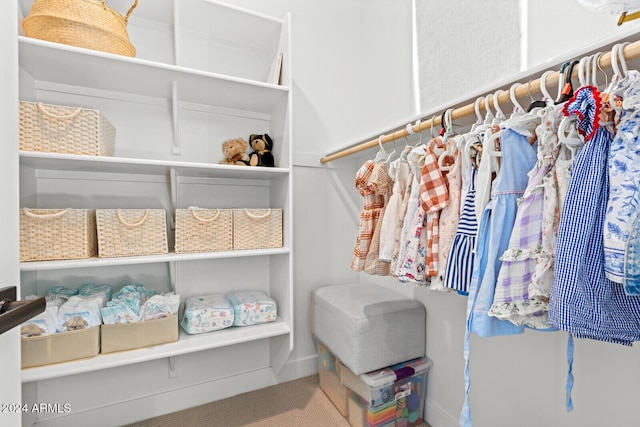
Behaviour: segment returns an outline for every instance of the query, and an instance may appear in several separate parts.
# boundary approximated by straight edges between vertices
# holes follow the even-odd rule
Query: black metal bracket
[[[1,334],[23,323],[37,315],[44,312],[46,308],[46,301],[44,297],[40,297],[32,300],[17,301],[17,289],[14,285],[8,287],[0,288],[0,334]]]

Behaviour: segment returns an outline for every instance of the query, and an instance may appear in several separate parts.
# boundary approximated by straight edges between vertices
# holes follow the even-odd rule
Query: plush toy
[[[33,323],[26,323],[28,324],[24,324],[21,328],[21,335],[25,337],[28,337],[39,336],[43,335],[43,330],[37,325]]]
[[[271,138],[268,134],[256,135],[258,134],[250,134],[249,143],[253,151],[251,151],[249,165],[254,166],[274,167],[275,163],[273,155],[271,151],[273,147],[273,142]]]
[[[249,157],[246,152],[248,145],[247,141],[241,138],[236,138],[225,141],[222,146],[222,150],[224,155],[224,159],[218,163],[222,164],[235,165],[240,165],[245,166],[249,164]]]

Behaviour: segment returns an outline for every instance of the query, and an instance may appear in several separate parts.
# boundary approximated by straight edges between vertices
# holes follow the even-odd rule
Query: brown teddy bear
[[[218,163],[221,164],[236,165],[240,165],[247,166],[249,163],[249,157],[246,151],[248,147],[248,142],[241,138],[236,138],[225,141],[222,146],[222,150],[224,155],[224,159]]]

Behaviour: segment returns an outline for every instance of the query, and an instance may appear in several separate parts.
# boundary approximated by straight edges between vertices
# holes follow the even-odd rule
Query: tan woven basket
[[[182,253],[207,252],[228,251],[233,250],[233,211],[226,209],[191,209],[176,209],[175,244],[175,253]]]
[[[20,101],[19,140],[20,149],[24,151],[33,151],[80,155],[105,156],[113,156],[114,151],[115,129],[100,111],[88,109]]]
[[[88,258],[97,254],[96,226],[95,211],[83,209],[35,209],[21,208],[20,213],[20,261],[59,260]]]
[[[168,253],[168,247],[166,223],[166,211],[162,209],[97,209],[96,213],[98,244],[98,256],[102,258],[153,255],[164,254]]]
[[[32,7],[28,16],[23,20],[22,25],[28,37],[111,53],[134,57],[137,53],[130,41],[127,30],[128,19],[139,2],[136,0],[125,16],[107,6],[104,0],[34,0]]]
[[[282,220],[282,209],[236,209],[234,212],[234,250],[259,249],[282,247],[283,243]]]

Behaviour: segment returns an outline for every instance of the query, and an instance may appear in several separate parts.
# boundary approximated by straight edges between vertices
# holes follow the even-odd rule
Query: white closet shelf
[[[176,82],[178,89],[178,101],[206,105],[217,106],[255,112],[270,113],[278,103],[286,102],[289,91],[288,87],[271,84],[141,59],[128,57],[25,37],[19,35],[19,64],[34,80],[67,85],[166,99],[172,99],[172,83]]]
[[[290,249],[286,247],[282,248],[247,250],[242,250],[219,252],[209,252],[185,254],[180,254],[170,253],[162,255],[139,256],[106,258],[102,258],[94,257],[84,259],[20,262],[20,271],[36,271],[96,267],[126,265],[136,265],[148,263],[159,263],[213,259],[236,258],[258,256],[264,256],[290,254]]]
[[[157,175],[167,176],[172,169],[179,175],[184,176],[235,179],[258,179],[267,180],[279,177],[286,176],[290,172],[288,168],[250,167],[204,163],[197,163],[181,161],[172,161],[131,158],[73,155],[50,153],[20,151],[20,165],[40,170],[51,170],[89,172],[123,173],[134,174]]]
[[[107,354],[101,354],[93,358],[24,369],[22,371],[22,382],[25,383],[49,379],[139,363],[232,345],[285,335],[291,332],[290,328],[283,319],[279,318],[274,322],[250,326],[234,327],[203,334],[190,335],[181,330],[179,340],[175,342],[133,350]]]

